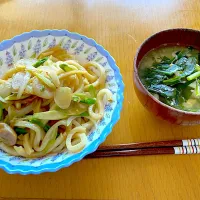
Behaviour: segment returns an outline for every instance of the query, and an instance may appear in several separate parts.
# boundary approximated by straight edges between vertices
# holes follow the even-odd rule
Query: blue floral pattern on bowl
[[[106,138],[120,117],[120,112],[122,108],[124,86],[120,72],[114,60],[108,52],[102,46],[97,44],[95,41],[77,33],[72,33],[66,30],[45,30],[41,31],[36,30],[16,36],[10,40],[6,40],[0,43],[0,77],[9,69],[12,68],[14,63],[21,58],[34,58],[43,51],[58,44],[66,50],[69,54],[73,54],[78,61],[83,65],[89,61],[96,61],[104,67],[107,74],[106,87],[112,91],[113,95],[113,102],[106,104],[104,118],[98,122],[97,127],[92,129],[88,135],[88,144],[81,152],[74,154],[66,152],[48,155],[44,157],[35,159],[29,159],[11,156],[0,150],[0,168],[11,174],[17,173],[25,175],[28,174],[39,174],[45,172],[54,172],[64,167],[69,166],[75,162],[79,161],[88,154],[94,152],[98,147]]]

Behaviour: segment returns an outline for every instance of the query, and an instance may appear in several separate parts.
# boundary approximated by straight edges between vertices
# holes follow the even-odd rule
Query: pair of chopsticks
[[[149,155],[170,154],[199,154],[200,152],[200,139],[188,139],[186,140],[181,140],[161,141],[154,142],[140,143],[121,144],[115,145],[101,146],[93,153],[87,156],[89,158],[113,157],[116,156],[128,156]]]

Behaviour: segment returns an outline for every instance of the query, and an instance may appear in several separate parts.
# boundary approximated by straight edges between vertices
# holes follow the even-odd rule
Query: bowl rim
[[[19,174],[23,175],[34,174],[38,174],[46,172],[56,172],[62,168],[67,167],[71,165],[76,162],[80,161],[82,159],[87,155],[93,152],[97,149],[100,144],[104,142],[106,138],[111,132],[113,127],[117,122],[120,118],[120,113],[122,109],[122,106],[124,98],[123,93],[124,95],[124,85],[122,77],[119,68],[116,64],[114,59],[107,50],[105,50],[103,46],[99,44],[93,39],[83,35],[76,32],[71,32],[65,29],[46,29],[42,30],[34,30],[17,35],[10,39],[4,40],[0,43],[0,51],[3,51],[10,47],[16,42],[28,41],[32,37],[36,37],[36,38],[50,35],[55,36],[67,36],[73,39],[80,40],[87,44],[96,48],[98,52],[102,54],[107,60],[115,75],[118,88],[117,93],[117,103],[114,109],[110,123],[107,124],[104,129],[101,133],[99,138],[95,139],[91,144],[78,153],[73,155],[73,158],[70,157],[66,158],[59,162],[55,163],[46,164],[36,167],[32,166],[18,165],[13,165],[6,161],[0,160],[0,167],[8,173],[11,174]]]
[[[133,76],[135,76],[138,81],[139,81],[140,85],[145,91],[148,95],[148,96],[159,104],[168,109],[172,111],[181,113],[187,115],[199,116],[200,115],[200,111],[198,112],[185,111],[183,110],[177,109],[166,104],[160,101],[151,94],[145,87],[140,79],[138,72],[138,68],[136,66],[137,59],[140,52],[140,51],[145,44],[150,40],[160,34],[164,32],[169,32],[177,30],[182,31],[196,32],[196,33],[200,34],[200,31],[198,30],[186,28],[173,28],[171,29],[166,29],[155,33],[150,36],[144,40],[137,50],[135,55],[134,57],[133,68],[134,68],[133,72]],[[144,57],[143,55],[142,59]],[[153,50],[152,48],[151,50]]]

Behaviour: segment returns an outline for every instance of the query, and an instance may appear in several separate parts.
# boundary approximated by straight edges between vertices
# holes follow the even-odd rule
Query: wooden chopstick
[[[187,139],[185,140],[178,140],[160,141],[152,142],[142,143],[138,143],[120,144],[114,145],[100,146],[97,150],[97,151],[114,150],[134,149],[148,148],[157,147],[166,147],[183,146],[200,146],[200,139]]]
[[[136,143],[124,144],[114,145],[102,146],[97,149],[97,151],[87,156],[87,158],[98,158],[103,157],[124,156],[130,156],[145,155],[149,155],[170,154],[199,154],[200,152],[200,139],[189,139],[185,140],[178,140],[162,141],[143,143]]]

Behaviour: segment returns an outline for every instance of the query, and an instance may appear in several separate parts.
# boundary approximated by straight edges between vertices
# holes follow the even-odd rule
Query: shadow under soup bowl
[[[159,32],[146,39],[137,51],[134,61],[134,85],[136,93],[140,101],[144,106],[146,108],[157,116],[174,124],[185,125],[193,125],[200,124],[200,65],[199,67],[200,59],[200,31],[189,29],[170,29]]]

